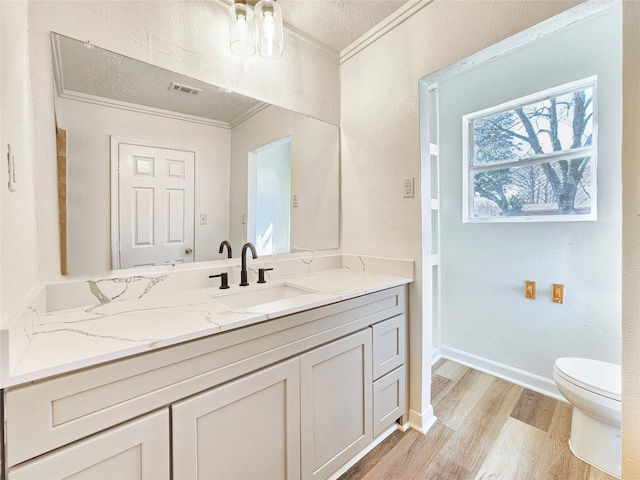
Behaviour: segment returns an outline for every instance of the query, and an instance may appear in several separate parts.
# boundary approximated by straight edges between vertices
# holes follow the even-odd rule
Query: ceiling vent
[[[169,88],[171,91],[175,91],[192,95],[198,95],[203,90],[197,88],[188,86],[173,82],[170,86]]]

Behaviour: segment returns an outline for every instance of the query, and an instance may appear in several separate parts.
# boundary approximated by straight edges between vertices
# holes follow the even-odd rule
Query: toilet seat
[[[556,360],[554,369],[559,376],[568,382],[593,393],[599,395],[609,398],[616,401],[621,401],[621,370],[619,365],[596,360],[582,358],[568,357],[564,357]]]

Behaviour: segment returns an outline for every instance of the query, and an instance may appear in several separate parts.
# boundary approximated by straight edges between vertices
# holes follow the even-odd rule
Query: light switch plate
[[[535,300],[536,296],[536,282],[534,281],[525,281],[525,298]]]
[[[553,303],[563,304],[564,302],[564,284],[556,284],[554,283],[552,287],[552,299]]]
[[[404,181],[404,192],[403,197],[406,198],[410,198],[414,197],[414,189],[415,177],[410,177],[412,178],[406,178]]]

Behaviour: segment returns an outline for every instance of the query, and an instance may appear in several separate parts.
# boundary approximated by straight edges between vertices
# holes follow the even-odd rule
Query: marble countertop
[[[18,362],[7,377],[1,379],[0,388],[9,387],[117,359],[188,341],[367,294],[411,282],[411,278],[385,274],[351,270],[342,268],[242,287],[234,284],[227,290],[211,287],[97,304],[35,314],[28,345]],[[252,295],[264,295],[268,289],[279,289],[296,295],[257,305],[242,306],[252,302]],[[243,297],[238,306],[237,293]]]

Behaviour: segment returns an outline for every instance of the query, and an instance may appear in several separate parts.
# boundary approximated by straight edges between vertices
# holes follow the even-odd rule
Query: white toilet
[[[621,474],[621,370],[619,365],[584,358],[564,357],[555,361],[553,377],[560,392],[573,406],[571,433],[569,444],[572,451],[578,458],[618,478]]]

